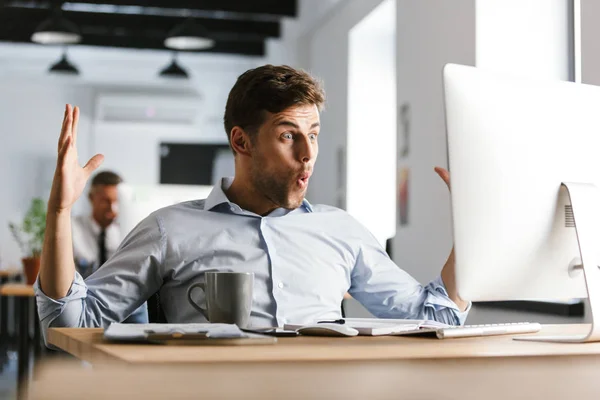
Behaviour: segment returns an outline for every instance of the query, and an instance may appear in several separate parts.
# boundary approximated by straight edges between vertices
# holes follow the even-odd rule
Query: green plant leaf
[[[42,249],[46,224],[46,208],[44,200],[40,198],[33,198],[29,208],[24,217],[21,227],[13,223],[9,223],[9,230],[18,244],[25,257],[39,257]]]

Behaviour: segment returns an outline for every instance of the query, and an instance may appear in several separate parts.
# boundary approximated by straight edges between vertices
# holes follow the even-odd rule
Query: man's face
[[[117,185],[94,185],[91,190],[89,196],[92,207],[92,213],[94,218],[99,225],[104,228],[108,227],[113,222],[117,216],[118,210],[118,194]]]
[[[309,181],[318,154],[319,114],[316,105],[304,105],[291,107],[279,113],[274,114],[268,113],[265,120],[254,137],[252,144],[252,155],[250,171],[250,178],[254,187],[273,203],[279,207],[293,209],[300,206],[305,196]]]

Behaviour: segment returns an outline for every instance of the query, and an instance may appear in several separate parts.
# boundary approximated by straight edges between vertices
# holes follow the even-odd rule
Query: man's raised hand
[[[79,166],[77,147],[76,148],[79,116],[79,108],[67,104],[66,107],[60,135],[58,142],[58,158],[48,205],[49,211],[54,212],[69,211],[72,206],[82,193],[91,174],[99,167],[105,157],[100,154],[96,154],[88,161],[84,167]]]

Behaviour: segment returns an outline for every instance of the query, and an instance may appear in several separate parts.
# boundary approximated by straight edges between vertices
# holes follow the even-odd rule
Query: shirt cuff
[[[40,320],[43,320],[57,311],[62,312],[63,308],[71,301],[84,298],[87,296],[87,288],[81,275],[76,270],[73,281],[66,296],[59,299],[54,299],[47,296],[43,291],[39,282],[39,275],[33,286],[36,297],[36,300],[38,308],[38,312]]]
[[[457,325],[463,325],[467,317],[473,303],[469,302],[465,311],[460,311],[457,305],[450,299],[443,281],[440,275],[428,284],[430,291],[426,303],[438,310],[442,308],[448,308],[452,310],[456,318]]]

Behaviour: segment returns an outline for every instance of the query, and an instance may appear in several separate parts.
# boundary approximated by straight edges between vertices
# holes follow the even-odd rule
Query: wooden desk
[[[597,399],[600,364],[600,344],[557,344],[518,342],[507,336],[445,340],[395,337],[319,338],[315,337],[281,338],[275,346],[217,346],[188,347],[153,345],[120,345],[103,343],[99,329],[50,329],[50,342],[78,357],[95,363],[92,369],[87,368],[50,365],[39,374],[39,381],[32,384],[30,398],[63,399],[66,393],[71,398],[99,399],[112,397],[141,399],[152,398],[266,399],[275,398],[298,399],[389,399],[393,398],[461,400],[482,399]],[[582,332],[586,327],[582,325],[544,326],[543,333]]]
[[[535,356],[598,355],[600,359],[600,343],[578,344],[560,344],[514,341],[511,336],[495,336],[440,340],[436,339],[385,336],[375,337],[358,336],[341,338],[313,337],[278,338],[278,343],[274,345],[228,346],[175,346],[140,344],[116,344],[104,342],[101,329],[63,328],[50,328],[48,334],[49,343],[83,360],[90,362],[113,360],[136,364],[155,364],[188,363],[196,364],[245,362],[345,361],[394,360],[434,359],[497,358]],[[572,333],[583,333],[589,327],[582,325],[548,325],[543,327],[541,334]]]
[[[7,283],[7,284],[0,286],[0,296],[4,296],[27,297],[34,297],[35,295],[34,290],[32,285],[23,284],[17,283]]]

